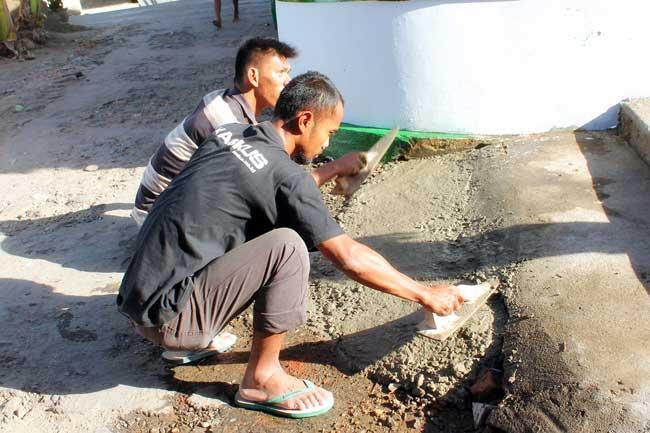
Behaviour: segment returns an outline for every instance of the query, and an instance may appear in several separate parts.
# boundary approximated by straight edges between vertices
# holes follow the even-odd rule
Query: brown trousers
[[[292,230],[283,228],[271,231],[234,249],[211,262],[194,275],[194,288],[189,300],[179,315],[174,319],[159,327],[135,327],[138,333],[152,342],[170,350],[198,350],[207,347],[212,339],[233,319],[254,303],[253,329],[273,333],[281,333],[295,328],[305,323],[309,269],[309,256],[303,240]]]

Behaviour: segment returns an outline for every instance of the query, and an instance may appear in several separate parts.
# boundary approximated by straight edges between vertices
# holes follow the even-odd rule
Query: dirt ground
[[[385,165],[350,202],[324,193],[332,212],[347,232],[376,249],[405,273],[427,283],[500,279],[501,291],[455,336],[441,343],[415,335],[414,326],[422,317],[417,306],[365,288],[349,280],[317,254],[313,254],[308,324],[291,334],[282,361],[291,373],[316,381],[334,392],[338,403],[330,413],[312,420],[291,421],[233,408],[230,403],[245,366],[250,340],[251,314],[242,315],[229,326],[240,338],[232,351],[192,366],[172,367],[162,361],[159,350],[134,334],[115,308],[115,296],[138,230],[127,216],[145,164],[166,133],[210,90],[230,86],[236,48],[243,39],[256,35],[275,35],[267,3],[255,0],[241,3],[243,22],[231,24],[226,3],[223,31],[214,31],[209,1],[187,1],[81,17],[74,23],[92,26],[87,32],[51,33],[47,46],[33,50],[36,60],[21,62],[0,59],[0,183],[4,188],[0,211],[0,431],[15,432],[349,432],[529,432],[650,432],[649,265],[650,171],[615,134],[559,131],[541,135],[495,139],[477,149]],[[469,388],[489,369],[499,377],[498,391],[488,396],[473,395]],[[484,427],[474,427],[471,406],[479,401],[496,405]]]

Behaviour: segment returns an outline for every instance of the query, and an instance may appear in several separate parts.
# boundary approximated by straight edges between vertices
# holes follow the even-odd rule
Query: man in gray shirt
[[[282,91],[272,121],[250,126],[234,124],[221,126],[199,149],[183,171],[160,197],[139,233],[135,253],[121,284],[117,301],[118,309],[135,324],[137,332],[154,343],[173,350],[196,350],[205,347],[226,324],[253,304],[253,340],[248,365],[235,399],[237,406],[294,418],[316,416],[327,412],[334,404],[334,395],[305,379],[298,379],[286,373],[279,362],[279,356],[286,333],[305,323],[309,269],[308,250],[317,250],[352,279],[377,290],[415,302],[438,314],[447,315],[458,309],[464,300],[455,287],[447,285],[425,286],[394,269],[381,255],[349,237],[330,215],[318,187],[336,176],[356,174],[361,168],[360,159],[351,157],[331,162],[328,171],[310,175],[294,161],[308,162],[322,152],[331,135],[337,131],[343,116],[343,98],[328,78],[315,71],[294,78]]]

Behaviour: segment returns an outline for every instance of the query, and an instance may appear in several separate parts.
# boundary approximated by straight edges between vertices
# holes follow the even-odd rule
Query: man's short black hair
[[[236,55],[235,68],[235,77],[234,81],[236,85],[241,85],[243,79],[246,74],[246,70],[249,65],[256,55],[272,53],[289,59],[297,56],[297,52],[295,48],[276,39],[270,38],[257,37],[246,40],[240,47]]]
[[[287,121],[295,118],[300,111],[312,111],[315,113],[321,113],[325,112],[330,113],[334,111],[339,102],[344,103],[343,97],[339,91],[328,77],[318,72],[310,71],[292,79],[289,83],[282,91],[274,111],[274,117]]]

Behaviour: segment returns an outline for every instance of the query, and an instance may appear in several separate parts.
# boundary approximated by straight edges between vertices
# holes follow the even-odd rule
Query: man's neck
[[[262,110],[261,107],[258,111],[258,105],[257,100],[254,93],[254,89],[252,88],[247,91],[243,91],[238,89],[241,95],[247,103],[253,113],[255,113],[255,116],[259,116]]]
[[[288,155],[292,155],[295,149],[295,136],[291,132],[287,131],[284,127],[285,124],[283,120],[279,119],[273,119],[271,122],[272,125],[278,133],[283,140],[284,148]]]

